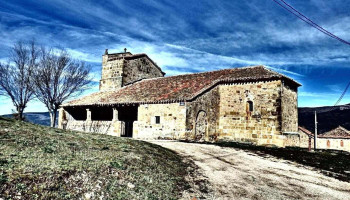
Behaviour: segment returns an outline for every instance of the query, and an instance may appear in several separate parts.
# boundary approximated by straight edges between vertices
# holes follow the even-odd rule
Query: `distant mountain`
[[[50,126],[50,116],[48,112],[27,112],[29,113],[24,113],[25,120],[32,123],[46,126]],[[3,117],[7,117],[11,118],[14,116],[11,114],[7,114],[9,115],[2,115]],[[58,117],[58,112],[57,115]],[[56,123],[57,125],[57,120]]]
[[[350,104],[345,104],[347,105],[334,106],[316,107],[312,108],[308,107],[302,107],[298,108],[299,114],[299,126],[301,126],[307,129],[312,132],[314,132],[315,128],[314,121],[314,114],[315,110],[317,111],[318,127],[318,133],[321,134],[329,131],[338,127],[339,126],[341,126],[349,130],[350,130]]]

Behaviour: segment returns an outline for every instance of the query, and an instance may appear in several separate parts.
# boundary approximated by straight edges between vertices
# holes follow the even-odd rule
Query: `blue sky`
[[[253,0],[249,1],[215,0],[206,1],[190,0],[141,1],[135,0],[127,1],[49,0],[15,0],[7,1],[3,0],[0,5],[0,61],[6,62],[9,50],[15,41],[35,39],[42,45],[66,48],[75,58],[83,60],[93,66],[94,87],[85,93],[97,92],[101,71],[101,56],[106,48],[111,52],[119,52],[126,48],[133,53],[147,53],[169,75],[173,75],[260,64],[266,65],[293,78],[304,85],[299,90],[299,106],[317,106],[334,104],[349,81],[350,69],[350,47],[319,32],[280,7],[271,0]],[[350,41],[350,1],[336,0],[286,0],[301,12],[326,29],[345,40]],[[0,114],[11,113],[11,101],[3,98],[0,101]],[[42,104],[34,100],[25,111],[31,112],[47,111]],[[341,104],[350,103],[350,96],[348,91]]]

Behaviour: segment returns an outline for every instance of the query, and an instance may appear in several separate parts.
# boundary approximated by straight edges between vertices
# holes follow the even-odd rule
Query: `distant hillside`
[[[50,116],[48,112],[27,112],[29,113],[24,113],[24,114],[26,121],[36,124],[47,126],[50,126]],[[8,114],[6,115],[2,115],[3,117],[7,117],[11,118],[13,117],[12,114]],[[58,118],[58,114],[57,112],[57,116]]]
[[[314,123],[314,111],[316,110],[318,114],[317,113],[318,121],[318,133],[322,134],[323,133],[327,132],[339,126],[342,126],[347,129],[350,130],[350,104],[346,104],[348,105],[334,106],[317,107],[313,108],[307,107],[302,107],[298,109],[299,113],[299,126],[300,126],[304,127],[313,132],[315,128]],[[327,111],[330,110],[332,111]]]

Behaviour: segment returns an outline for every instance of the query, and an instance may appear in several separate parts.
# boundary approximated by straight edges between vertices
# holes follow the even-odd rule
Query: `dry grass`
[[[181,192],[189,187],[185,180],[187,165],[183,163],[181,157],[172,151],[153,144],[144,142],[98,134],[90,134],[60,130],[8,119],[0,118],[0,198],[23,199],[97,199],[101,196],[105,199],[176,199],[181,196]]]

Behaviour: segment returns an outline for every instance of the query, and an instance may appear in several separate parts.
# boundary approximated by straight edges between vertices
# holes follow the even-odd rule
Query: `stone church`
[[[102,58],[102,76],[100,82],[100,91],[92,94],[66,103],[61,106],[59,117],[59,128],[100,133],[123,137],[129,137],[143,139],[183,139],[203,141],[212,141],[225,140],[247,142],[251,142],[258,145],[263,145],[267,144],[279,146],[286,146],[288,138],[298,134],[297,89],[301,84],[286,76],[271,70],[263,66],[253,66],[198,73],[164,77],[165,73],[154,61],[145,54],[133,54],[125,50],[123,53],[108,53],[107,49]]]

